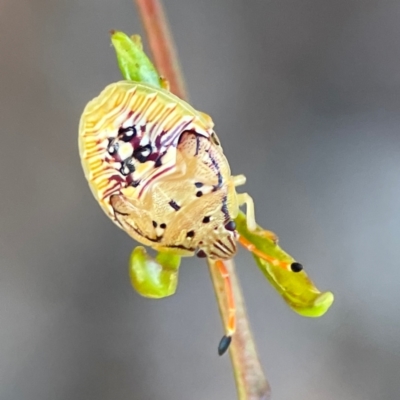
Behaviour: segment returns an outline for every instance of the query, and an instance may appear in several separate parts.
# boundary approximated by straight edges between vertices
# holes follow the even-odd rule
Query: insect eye
[[[152,147],[148,144],[135,150],[133,155],[138,161],[142,163],[146,162],[152,151]]]
[[[118,132],[119,135],[121,140],[125,142],[128,142],[137,135],[137,131],[135,126],[131,126],[125,128],[121,127]]]
[[[230,221],[225,225],[225,229],[229,231],[234,231],[236,229],[236,225],[234,221],[230,220],[232,221]]]

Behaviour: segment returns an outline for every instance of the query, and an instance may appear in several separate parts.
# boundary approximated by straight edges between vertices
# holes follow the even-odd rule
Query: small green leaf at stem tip
[[[334,295],[330,292],[320,292],[308,277],[304,270],[297,273],[285,270],[279,266],[275,266],[265,260],[253,255],[254,259],[264,275],[267,279],[283,298],[293,311],[303,316],[310,317],[319,317],[326,313],[334,301]],[[246,217],[241,211],[235,221],[238,233],[255,245],[257,249],[270,256],[282,261],[291,263],[295,261],[291,256],[284,251],[271,239],[260,234],[263,228],[251,233],[247,228]]]
[[[125,80],[146,83],[150,84],[158,88],[162,88],[162,81],[157,71],[143,50],[140,36],[136,35],[130,37],[124,33],[119,31],[111,31],[111,41],[116,53],[117,62],[122,75]]]
[[[146,252],[145,247],[139,246],[134,249],[129,260],[129,272],[132,286],[141,296],[152,298],[163,298],[174,294],[176,290],[178,281],[178,275],[181,257],[170,253],[160,253],[154,258],[150,257]]]

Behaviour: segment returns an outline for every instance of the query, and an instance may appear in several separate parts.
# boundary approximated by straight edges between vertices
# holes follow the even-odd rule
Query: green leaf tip
[[[334,301],[334,297],[333,293],[329,292],[323,292],[318,295],[315,299],[313,303],[308,307],[301,304],[302,307],[297,308],[295,303],[290,307],[301,316],[308,317],[314,317],[314,318],[323,316],[330,308]]]
[[[150,84],[158,88],[161,88],[163,82],[154,66],[149,59],[143,50],[141,39],[139,35],[134,35],[131,37],[120,31],[113,31],[110,32],[111,36],[111,41],[116,53],[117,61],[120,71],[125,80],[146,83]]]
[[[129,263],[129,273],[132,285],[137,292],[142,296],[157,299],[166,297],[175,293],[178,281],[178,275],[181,257],[170,253],[159,253],[154,259],[147,254],[144,247],[138,246],[132,251]]]
[[[308,277],[304,270],[300,272],[296,272],[288,271],[265,260],[253,254],[255,261],[264,275],[271,284],[278,292],[291,309],[300,315],[307,317],[319,317],[325,314],[332,304],[334,300],[334,295],[330,292],[320,292]],[[246,218],[241,211],[235,221],[239,234],[255,245],[257,249],[261,251],[265,254],[280,261],[291,263],[295,262],[294,258],[285,252],[272,238],[267,235],[263,234],[264,230],[260,228],[255,232],[251,232],[247,229]]]

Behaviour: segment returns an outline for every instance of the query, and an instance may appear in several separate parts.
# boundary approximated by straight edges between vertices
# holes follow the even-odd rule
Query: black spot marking
[[[303,268],[302,264],[298,263],[299,262],[295,262],[291,264],[291,270],[296,273],[297,273],[303,270]]]
[[[154,228],[156,228],[158,224],[157,223],[156,221],[152,221],[152,224]]]
[[[203,185],[203,183],[201,182],[196,182],[195,184],[196,188],[201,188]]]
[[[196,253],[196,256],[200,258],[206,258],[207,256],[207,255],[204,250],[200,250],[202,249],[198,250]]]
[[[107,150],[110,155],[113,155],[117,153],[119,148],[119,144],[118,143],[114,143],[114,139],[109,138],[108,140],[109,142],[107,149]]]
[[[149,145],[147,145],[140,147],[134,151],[133,156],[134,157],[140,162],[142,163],[146,162],[149,156],[151,155],[152,149],[151,145],[147,144]]]
[[[155,162],[155,165],[154,165],[156,168],[162,166],[162,161],[160,156]]]
[[[195,232],[192,230],[188,232],[187,232],[186,236],[190,238],[193,238],[195,236]]]
[[[198,191],[196,194],[196,197],[201,197],[203,195],[202,191]]]
[[[167,226],[165,223],[161,223],[160,226],[161,229],[165,229]]]
[[[135,180],[137,181],[132,181],[130,184],[130,186],[135,187],[135,188],[140,185],[141,180],[140,182],[140,180]]]
[[[210,216],[205,216],[202,221],[204,223],[209,223],[210,221]]]
[[[235,222],[231,220],[232,221],[230,221],[225,225],[225,229],[229,231],[234,231],[236,228],[236,224]]]
[[[129,142],[137,135],[137,131],[135,126],[131,126],[125,128],[121,127],[118,132],[119,136],[121,136],[120,139],[125,142]]]
[[[135,166],[134,166],[132,158],[129,158],[123,162],[121,167],[120,170],[121,174],[122,174],[125,176],[130,174],[134,172],[135,170]]]
[[[175,211],[179,211],[181,207],[173,200],[172,199],[169,203],[169,204]]]

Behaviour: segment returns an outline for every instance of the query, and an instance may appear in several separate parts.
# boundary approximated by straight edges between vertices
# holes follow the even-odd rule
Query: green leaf
[[[264,275],[285,301],[294,311],[303,316],[310,317],[319,317],[326,313],[334,301],[334,295],[330,292],[320,292],[308,277],[304,270],[300,272],[296,272],[288,271],[278,266],[276,266],[253,254],[256,262]],[[246,218],[245,214],[241,212],[235,220],[239,234],[256,246],[256,248],[269,256],[278,260],[291,263],[296,260],[288,254],[275,242],[261,233],[266,232],[260,227],[255,232],[251,232],[247,229]]]
[[[148,83],[158,88],[162,88],[162,81],[157,71],[143,50],[140,36],[136,35],[131,38],[124,33],[119,31],[111,31],[111,41],[116,53],[118,65],[124,79],[137,82]]]
[[[139,246],[134,249],[129,260],[129,272],[132,286],[141,296],[152,298],[163,298],[171,295],[175,293],[178,281],[178,275],[181,257],[170,253],[158,253],[155,259],[151,258],[146,252],[145,247]]]

